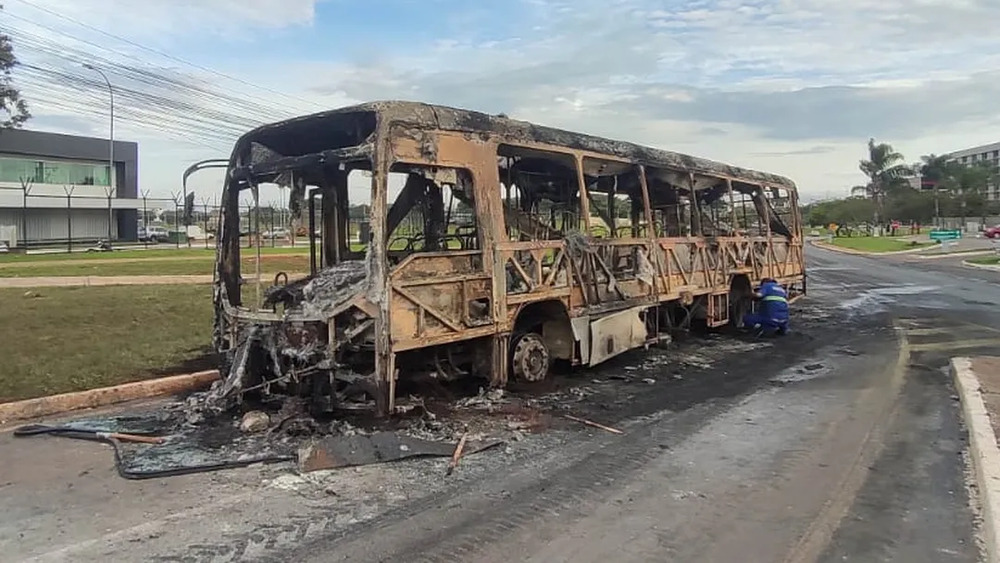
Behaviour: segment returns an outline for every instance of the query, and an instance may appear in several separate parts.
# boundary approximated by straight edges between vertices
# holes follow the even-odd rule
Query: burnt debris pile
[[[323,333],[326,319],[330,318],[348,301],[364,291],[368,272],[366,259],[341,262],[321,270],[314,275],[292,283],[269,288],[265,293],[263,307],[281,313],[279,320],[247,323],[238,326],[235,344],[226,354],[226,362],[222,370],[222,377],[202,399],[200,411],[209,416],[230,410],[242,402],[245,394],[251,392],[266,394],[276,391],[293,396],[298,395],[300,385],[318,374],[330,374],[326,396],[330,397],[338,386],[354,387],[359,375],[349,370],[337,369],[329,347],[329,340]],[[334,381],[340,374],[351,381]]]
[[[348,299],[363,291],[368,270],[366,260],[353,260],[341,262],[321,270],[314,275],[282,286],[274,286],[265,291],[264,307],[274,307],[281,303],[287,310],[300,308],[302,313],[309,316],[320,316],[325,312],[331,311]]]

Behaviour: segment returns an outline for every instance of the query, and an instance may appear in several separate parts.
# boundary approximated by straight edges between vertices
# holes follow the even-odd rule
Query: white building
[[[137,210],[142,204],[137,198],[138,172],[138,145],[132,142],[116,141],[114,145],[114,170],[109,172],[110,142],[105,139],[23,130],[5,130],[0,133],[0,226],[4,232],[15,232],[16,246],[65,242],[69,239],[84,242],[110,237],[114,240],[135,240],[137,236]]]
[[[952,152],[947,154],[950,161],[957,162],[968,165],[972,165],[985,162],[991,165],[996,169],[1000,169],[1000,142],[990,144],[957,151]],[[993,200],[1000,200],[1000,185],[992,184],[988,190],[988,199]]]

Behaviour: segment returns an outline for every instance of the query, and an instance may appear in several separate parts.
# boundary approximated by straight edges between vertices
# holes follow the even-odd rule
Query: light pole
[[[100,74],[106,83],[109,91],[110,107],[109,146],[109,198],[116,195],[115,176],[114,153],[114,100],[113,89],[109,79],[104,72],[95,66],[89,63],[83,63],[83,67],[87,69],[92,70]],[[112,232],[113,212],[109,204],[108,215],[108,241],[110,244],[112,237]]]

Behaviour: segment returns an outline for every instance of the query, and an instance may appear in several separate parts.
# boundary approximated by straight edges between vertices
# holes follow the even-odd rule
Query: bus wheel
[[[512,340],[511,353],[511,365],[512,373],[517,380],[529,382],[538,382],[545,378],[549,370],[551,359],[548,349],[542,337],[536,333],[531,332],[518,335]]]

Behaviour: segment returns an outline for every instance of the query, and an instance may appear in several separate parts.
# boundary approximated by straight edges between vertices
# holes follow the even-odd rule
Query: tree
[[[869,198],[857,196],[841,199],[824,201],[805,206],[802,210],[803,215],[808,223],[813,226],[824,226],[834,223],[841,225],[856,225],[871,219],[873,211],[873,203]]]
[[[941,184],[948,176],[951,168],[947,155],[939,155],[931,154],[920,157],[922,162],[919,169],[922,179],[932,182],[936,185]]]
[[[985,223],[988,205],[987,191],[991,181],[996,177],[996,170],[991,166],[984,163],[977,163],[968,165],[952,162],[948,165],[946,177],[943,184],[959,202],[960,213],[963,225],[968,214],[980,215]]]
[[[20,93],[13,85],[11,74],[13,69],[18,63],[14,53],[10,37],[0,32],[0,111],[2,115],[0,119],[0,129],[18,128],[31,117],[26,101],[20,97]],[[4,7],[0,5],[0,11]]]
[[[915,222],[926,225],[935,213],[935,194],[917,190],[907,190],[889,195],[886,207],[890,217],[905,222]]]
[[[852,188],[852,195],[863,195],[871,199],[874,204],[874,222],[876,226],[885,218],[884,213],[885,200],[887,195],[908,186],[906,179],[912,172],[909,166],[905,165],[903,155],[895,151],[892,146],[886,143],[876,144],[873,137],[868,144],[868,159],[864,159],[859,162],[859,168],[868,178],[868,183],[863,186],[856,186]]]
[[[922,164],[919,169],[922,181],[927,181],[933,184],[934,194],[934,213],[935,221],[940,215],[940,190],[950,174],[953,168],[947,155],[941,155],[929,154],[921,157]]]

